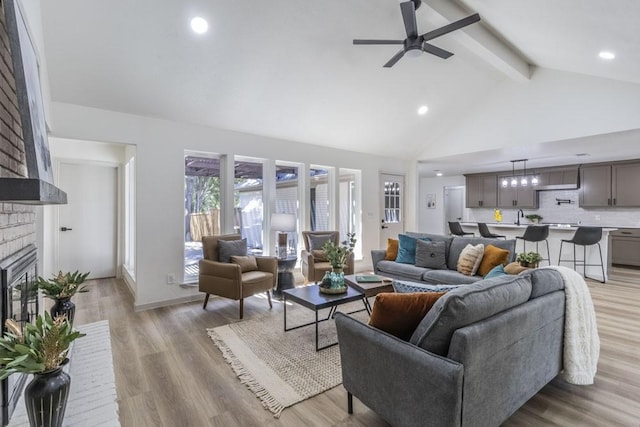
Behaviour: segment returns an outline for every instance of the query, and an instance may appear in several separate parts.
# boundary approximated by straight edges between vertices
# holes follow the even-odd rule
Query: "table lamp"
[[[294,214],[278,213],[273,213],[271,216],[271,229],[277,232],[278,250],[278,258],[286,258],[287,254],[288,246],[287,232],[296,231],[296,217]]]

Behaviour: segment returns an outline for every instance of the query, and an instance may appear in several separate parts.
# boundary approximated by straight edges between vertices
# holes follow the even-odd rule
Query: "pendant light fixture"
[[[512,187],[513,188],[519,187],[537,186],[539,182],[538,176],[535,173],[531,174],[527,173],[526,163],[528,159],[519,159],[517,160],[511,160],[512,166],[512,173],[510,177],[503,177],[501,182],[502,188]],[[522,162],[523,166],[522,174],[519,176],[516,175],[515,168],[515,164]]]

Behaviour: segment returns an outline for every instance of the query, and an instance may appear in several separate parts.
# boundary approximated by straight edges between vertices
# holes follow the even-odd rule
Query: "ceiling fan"
[[[404,45],[403,49],[394,55],[383,67],[391,67],[396,63],[409,51],[420,51],[432,54],[444,59],[451,57],[453,53],[440,48],[428,42],[436,38],[479,21],[481,17],[477,13],[421,35],[418,35],[415,10],[420,6],[422,0],[410,0],[400,4],[401,11],[407,36],[405,40],[371,40],[353,39],[353,45],[383,45],[400,44]]]

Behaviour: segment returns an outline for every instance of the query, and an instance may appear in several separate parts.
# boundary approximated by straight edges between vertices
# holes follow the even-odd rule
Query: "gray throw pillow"
[[[416,249],[415,264],[417,267],[421,267],[435,269],[447,269],[445,249],[446,251],[446,244],[442,241],[426,241],[418,239],[416,242]]]
[[[225,263],[229,263],[231,260],[231,256],[247,256],[247,239],[245,238],[240,240],[218,240],[218,245],[219,261]]]
[[[393,288],[396,293],[405,293],[428,292],[447,292],[454,289],[464,285],[430,284],[426,284],[414,282],[394,280],[392,283]]]
[[[327,234],[308,235],[309,245],[309,251],[322,250],[323,245],[327,241],[333,241],[333,236],[332,232]]]

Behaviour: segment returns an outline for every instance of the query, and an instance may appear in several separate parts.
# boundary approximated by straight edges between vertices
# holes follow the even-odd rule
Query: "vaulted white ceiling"
[[[311,2],[288,0],[259,1],[149,0],[99,2],[95,0],[59,0],[42,2],[42,19],[52,99],[56,101],[199,124],[310,143],[396,157],[425,159],[430,147],[436,147],[440,137],[454,130],[469,112],[477,111],[498,87],[514,80],[482,52],[496,47],[472,43],[481,31],[507,44],[501,48],[513,53],[525,64],[636,83],[640,83],[640,37],[634,26],[640,16],[640,1],[618,0],[604,3],[594,0],[462,0],[451,17],[441,11],[443,1],[431,0],[416,11],[420,34],[476,11],[483,17],[479,24],[434,40],[435,44],[456,54],[446,61],[426,53],[417,58],[405,57],[391,69],[381,67],[398,50],[398,46],[352,46],[352,38],[405,38],[398,0],[327,0]],[[195,15],[208,19],[210,31],[201,37],[191,32],[188,21]],[[617,60],[606,64],[596,56],[602,48],[616,52]],[[420,117],[416,111],[420,105],[429,105],[429,113]]]

